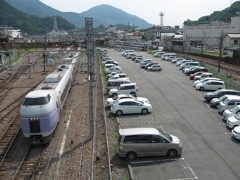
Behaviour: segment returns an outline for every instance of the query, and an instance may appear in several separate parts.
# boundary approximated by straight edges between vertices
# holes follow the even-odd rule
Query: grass
[[[208,71],[212,73],[214,77],[219,78],[223,81],[225,82],[225,84],[226,88],[231,89],[233,89],[240,90],[240,86],[235,83],[234,80],[231,79],[226,76],[223,75],[215,71],[211,68],[207,68],[210,70]]]

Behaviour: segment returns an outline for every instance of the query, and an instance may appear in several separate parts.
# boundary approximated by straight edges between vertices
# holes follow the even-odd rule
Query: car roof
[[[119,86],[125,86],[136,85],[136,83],[132,83],[128,84],[122,84]]]
[[[128,128],[126,129],[119,129],[119,134],[122,135],[126,136],[127,135],[139,135],[143,134],[146,135],[159,135],[160,133],[157,129],[153,128]]]
[[[234,100],[235,99],[240,100],[240,96],[235,96],[237,95],[233,96],[235,95],[227,97],[229,100]]]

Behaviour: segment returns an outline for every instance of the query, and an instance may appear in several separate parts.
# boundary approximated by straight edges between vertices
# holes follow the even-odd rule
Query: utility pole
[[[93,60],[94,55],[93,38],[93,18],[85,18],[85,26],[87,42],[87,49],[88,67],[88,75],[89,89],[88,94],[89,100],[88,104],[89,112],[90,130],[90,134],[92,140],[94,136],[94,129],[93,106],[93,92],[92,88],[93,76],[94,67]]]
[[[43,67],[44,71],[43,69],[44,73],[46,69],[47,53],[46,51],[47,49],[47,43],[46,34],[45,36],[44,48],[45,52],[43,54]]]
[[[218,72],[220,72],[220,64],[222,56],[222,50],[223,36],[223,28],[221,31],[220,39],[219,50],[219,54],[218,67]]]

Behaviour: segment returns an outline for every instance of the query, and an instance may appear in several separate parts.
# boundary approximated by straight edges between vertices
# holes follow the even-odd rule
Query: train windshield
[[[48,96],[46,97],[32,98],[26,98],[23,104],[25,106],[42,105],[44,105],[49,103],[50,99],[49,100]]]

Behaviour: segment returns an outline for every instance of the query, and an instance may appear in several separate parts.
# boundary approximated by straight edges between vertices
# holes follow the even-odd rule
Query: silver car
[[[177,156],[182,154],[182,146],[180,140],[175,136],[159,130],[155,128],[129,128],[125,129],[119,129],[118,150],[118,154],[120,157],[124,157],[130,160],[132,160],[136,158],[136,157],[147,156],[153,156],[166,155],[171,158],[173,158]]]

